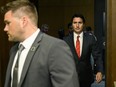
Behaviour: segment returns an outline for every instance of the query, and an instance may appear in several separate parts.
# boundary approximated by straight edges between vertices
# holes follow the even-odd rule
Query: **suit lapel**
[[[36,51],[40,44],[41,39],[43,35],[41,32],[40,32],[32,45],[30,49],[26,58],[25,63],[23,67],[23,71],[22,72],[20,81],[19,86],[20,87],[21,87],[21,85],[24,79],[27,72],[32,59]]]
[[[86,33],[83,33],[83,37],[82,50],[81,59],[84,58],[83,55],[85,51],[85,49],[87,45],[88,40],[87,37]]]
[[[13,62],[17,51],[18,44],[16,44],[12,49],[10,52],[12,52],[12,54],[10,54],[10,58],[7,69],[6,76],[5,87],[10,87],[11,83],[11,74]]]
[[[75,62],[78,63],[78,59],[79,59],[77,54],[76,51],[74,44],[74,41],[73,36],[74,38],[73,34],[73,32],[69,37],[69,44],[73,54]]]

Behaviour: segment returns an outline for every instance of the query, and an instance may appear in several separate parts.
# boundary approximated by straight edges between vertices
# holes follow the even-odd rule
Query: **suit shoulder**
[[[73,37],[73,34],[70,34],[68,35],[64,37],[63,36],[63,40],[65,40],[69,39]]]
[[[90,32],[84,32],[84,34],[88,37],[95,39],[97,42],[97,39],[95,35],[96,34],[94,34]]]
[[[55,37],[45,34],[44,37],[45,41],[46,39],[48,43],[53,43],[64,42],[64,41],[56,37]]]

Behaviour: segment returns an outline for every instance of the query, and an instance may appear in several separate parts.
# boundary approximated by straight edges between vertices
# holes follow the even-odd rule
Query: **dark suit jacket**
[[[71,34],[65,37],[64,38],[64,39],[70,47],[71,50],[73,54],[76,65],[76,66],[78,73],[80,84],[81,87],[90,87],[90,85],[93,81],[94,79],[93,72],[90,60],[91,56],[91,53],[95,61],[97,67],[97,71],[103,72],[102,60],[102,56],[100,51],[98,47],[96,39],[94,35],[90,33],[83,33],[83,42],[82,51],[81,58],[79,59],[75,49],[73,35],[73,33],[71,33]]]
[[[20,87],[79,87],[78,78],[77,73],[76,75],[76,70],[75,65],[72,54],[69,47],[68,46],[64,41],[57,39],[40,32],[33,44],[27,56],[23,69],[19,85],[17,86]],[[5,86],[3,87],[10,87],[11,81],[11,70],[15,54],[16,54],[18,44],[17,44],[11,49],[10,54],[10,59],[7,70],[6,77]]]

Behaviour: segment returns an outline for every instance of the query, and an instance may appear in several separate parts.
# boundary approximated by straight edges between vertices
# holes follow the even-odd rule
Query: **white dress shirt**
[[[29,50],[31,47],[38,34],[40,31],[40,29],[38,29],[38,30],[25,40],[19,44],[22,44],[25,48],[21,53],[20,58],[19,56],[19,61],[18,74],[18,82],[20,82],[20,79],[23,68],[26,58],[27,54],[28,54]],[[13,71],[17,58],[17,54],[19,53],[16,53],[13,64],[12,68],[11,75],[12,80],[13,80]],[[11,87],[12,87],[12,81],[11,82]]]
[[[82,53],[83,40],[83,32],[79,34],[76,34],[74,31],[73,35],[74,33],[74,45],[76,49],[76,44],[77,36],[81,36],[79,37],[80,45],[80,57]]]

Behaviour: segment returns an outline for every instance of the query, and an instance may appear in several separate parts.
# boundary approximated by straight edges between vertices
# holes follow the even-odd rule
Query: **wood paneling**
[[[106,65],[107,69],[106,74],[106,83],[107,87],[114,87],[114,81],[116,81],[116,0],[107,0],[107,54],[106,52],[107,56],[107,60],[106,63],[107,61]]]
[[[76,13],[81,13],[85,16],[87,23],[86,21],[86,25],[93,27],[91,28],[94,29],[94,1],[92,0],[87,0],[89,1],[83,0],[57,0],[58,1],[50,0],[39,0],[39,27],[43,24],[45,23],[49,25],[50,28],[48,33],[53,36],[59,37],[58,36],[58,29],[62,28],[61,27],[66,31],[67,31],[67,25],[70,21],[72,16]]]

